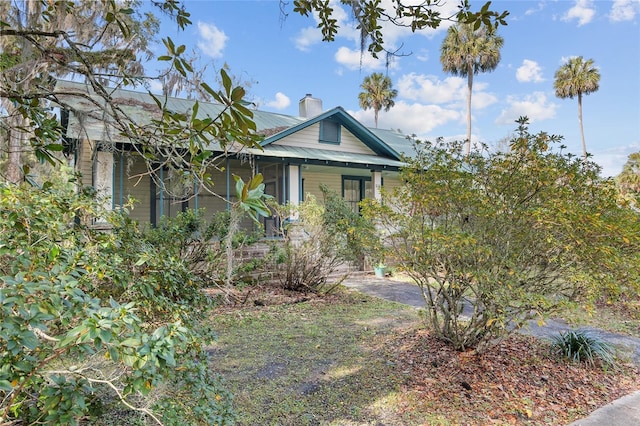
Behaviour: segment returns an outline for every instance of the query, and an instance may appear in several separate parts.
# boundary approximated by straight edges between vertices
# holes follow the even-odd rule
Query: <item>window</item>
[[[371,198],[373,195],[373,189],[372,182],[370,177],[348,176],[343,176],[342,189],[342,194],[344,199],[350,206],[354,212],[359,213],[359,202],[366,198]]]
[[[323,143],[336,144],[340,144],[340,140],[341,128],[339,123],[334,121],[328,120],[324,120],[320,122],[320,142]]]

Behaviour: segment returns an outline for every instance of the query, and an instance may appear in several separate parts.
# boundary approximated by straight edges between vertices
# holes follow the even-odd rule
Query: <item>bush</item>
[[[325,195],[325,205],[320,205],[313,196],[308,195],[306,200],[298,206],[274,206],[283,226],[281,233],[284,239],[273,243],[270,257],[276,280],[284,289],[303,292],[326,293],[333,291],[348,276],[348,270],[341,273],[349,263],[360,263],[364,252],[361,238],[363,234],[364,220],[356,213],[351,210],[345,200],[326,188],[322,188]],[[290,217],[296,217],[296,221],[289,221]],[[333,281],[331,277],[335,275],[339,275]]]
[[[587,331],[581,330],[571,330],[562,332],[552,338],[552,352],[556,354],[567,358],[574,362],[584,362],[593,367],[598,359],[604,366],[610,366],[614,364],[615,359],[615,355],[613,347],[605,341]]]
[[[119,412],[128,419],[136,418],[149,421],[179,409],[183,421],[195,423],[205,411],[204,422],[223,424],[233,420],[229,396],[208,372],[205,346],[213,341],[214,333],[206,324],[208,304],[189,269],[169,245],[153,245],[133,223],[119,215],[103,211],[90,191],[59,190],[48,184],[43,189],[0,184],[0,311],[0,419],[4,422],[74,424],[91,417],[93,423],[108,413]],[[113,232],[101,232],[87,226],[87,217],[105,217],[113,226]]]
[[[637,264],[640,242],[638,213],[616,206],[616,193],[611,181],[599,178],[597,165],[563,153],[560,138],[543,133],[530,134],[523,118],[508,152],[491,152],[479,150],[466,156],[460,143],[443,143],[415,142],[415,157],[408,159],[401,176],[405,184],[383,198],[383,203],[371,203],[365,206],[365,215],[376,220],[386,236],[386,242],[398,263],[420,286],[426,302],[425,318],[429,327],[441,338],[459,350],[487,348],[532,319],[539,319],[559,310],[570,301],[593,297],[606,288],[639,288],[639,269],[628,266]]]

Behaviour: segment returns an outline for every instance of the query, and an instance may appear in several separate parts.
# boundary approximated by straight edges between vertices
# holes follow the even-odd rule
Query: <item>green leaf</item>
[[[253,190],[259,187],[260,183],[261,185],[263,181],[263,176],[260,172],[253,177],[249,183],[249,190]]]
[[[175,45],[171,38],[167,38],[162,40],[170,55],[175,56]]]
[[[231,100],[235,102],[239,102],[240,101],[244,98],[245,94],[245,89],[239,86],[234,88],[231,94]]]
[[[13,388],[8,380],[0,380],[0,391],[2,391],[9,392],[13,390]]]
[[[65,147],[61,144],[48,144],[44,146],[44,150],[45,149],[52,151],[62,151],[64,148]]]
[[[231,91],[232,81],[228,74],[223,67],[220,72],[224,89],[226,93],[230,93]]]

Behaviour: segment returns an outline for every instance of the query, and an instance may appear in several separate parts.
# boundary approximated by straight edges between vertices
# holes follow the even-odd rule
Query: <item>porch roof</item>
[[[273,159],[279,161],[284,161],[296,164],[310,164],[377,169],[397,170],[405,165],[403,162],[374,155],[361,154],[310,148],[276,145],[269,145],[262,147],[265,150],[253,149],[248,150],[258,159]]]

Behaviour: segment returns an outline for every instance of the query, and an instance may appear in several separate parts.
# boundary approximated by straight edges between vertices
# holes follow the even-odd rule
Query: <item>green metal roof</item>
[[[350,153],[346,152],[278,145],[266,145],[263,151],[256,149],[248,150],[258,158],[266,159],[270,158],[281,161],[304,164],[304,163],[315,164],[320,164],[345,167],[361,167],[373,169],[385,169],[389,168],[395,170],[403,166],[403,162],[379,156],[373,155]]]
[[[399,160],[401,156],[394,149],[347,113],[342,107],[336,107],[321,114],[282,131],[272,136],[266,138],[260,145],[267,146],[278,140],[326,119],[330,119],[338,122],[353,134],[377,154]]]
[[[300,162],[314,161],[318,164],[322,162],[337,164],[356,164],[362,166],[389,166],[395,168],[401,166],[401,153],[410,154],[411,144],[402,134],[388,130],[370,129],[364,126],[340,107],[336,107],[310,119],[257,110],[252,111],[258,132],[266,135],[263,143],[264,151],[250,150],[253,154],[265,157],[296,159]],[[107,121],[109,117],[104,114],[105,100],[93,92],[90,85],[82,83],[66,81],[57,81],[56,90],[63,106],[75,113],[70,116],[67,136],[74,138],[84,138],[123,143],[129,143],[126,137],[119,134],[114,126]],[[279,146],[274,142],[325,119],[336,120],[378,155],[354,154],[331,150],[315,149]],[[111,91],[112,104],[116,105],[136,123],[146,124],[155,118],[159,118],[159,110],[155,102],[148,93],[122,89],[106,89]],[[190,112],[196,100],[167,97],[166,102],[168,109],[179,112]],[[199,101],[199,116],[217,116],[224,107],[216,103]],[[214,140],[211,149],[217,148]],[[87,93],[92,100],[87,99]]]

